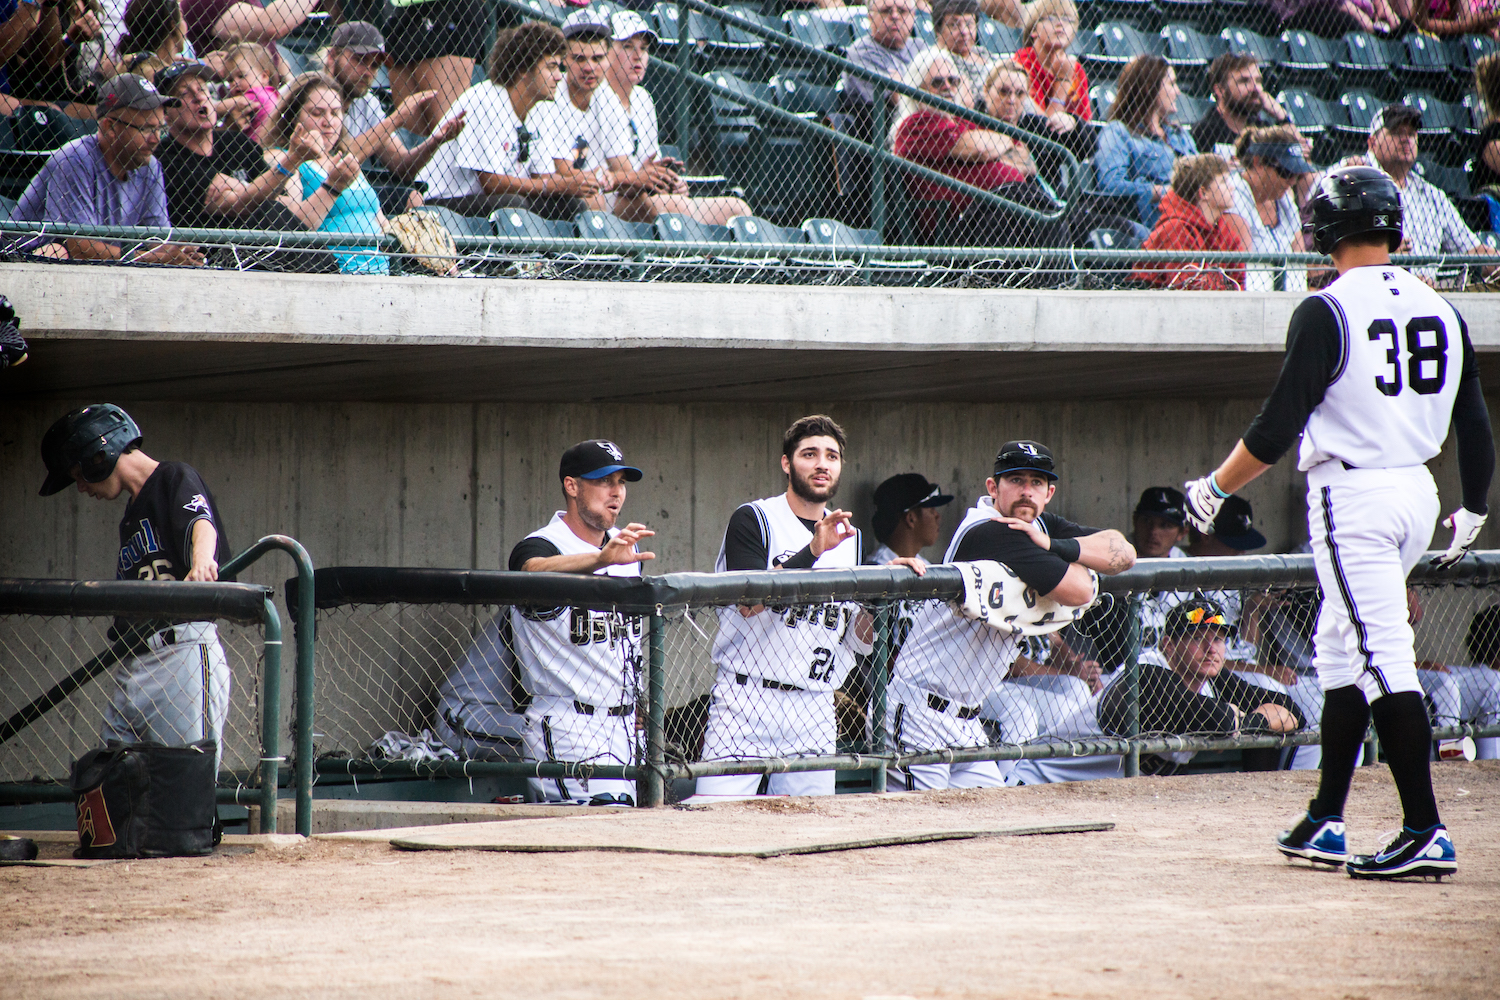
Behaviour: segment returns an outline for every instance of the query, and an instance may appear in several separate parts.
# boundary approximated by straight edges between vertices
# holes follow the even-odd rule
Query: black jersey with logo
[[[226,532],[213,497],[196,470],[181,462],[161,462],[128,505],[120,525],[121,547],[117,564],[117,578],[124,580],[184,580],[191,568],[191,537],[193,526],[198,520],[207,519],[217,531],[216,561],[223,565],[231,556]]]

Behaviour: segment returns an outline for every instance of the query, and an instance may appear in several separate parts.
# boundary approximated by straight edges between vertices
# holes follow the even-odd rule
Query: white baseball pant
[[[104,712],[101,736],[104,741],[153,742],[180,747],[208,737],[220,745],[219,756],[222,760],[222,737],[230,696],[231,674],[213,622],[196,622],[174,625],[149,637],[148,651],[121,661],[111,670],[117,685]]]
[[[719,669],[715,680],[707,722],[702,760],[708,761],[725,759],[776,758],[832,754],[836,746],[836,724],[832,691],[789,690],[767,686],[762,678]],[[835,790],[835,771],[821,771],[772,773],[769,777],[767,793],[777,795],[832,795]],[[762,774],[705,776],[697,779],[695,796],[735,797],[756,795],[762,781]]]
[[[633,708],[621,715],[609,715],[609,706],[595,706],[592,714],[581,713],[573,700],[553,697],[536,697],[527,712],[522,742],[527,759],[537,761],[585,761],[604,766],[623,766],[631,763],[634,745],[635,713]],[[589,798],[601,794],[628,795],[635,799],[637,790],[634,782],[621,779],[585,778],[548,778],[528,777],[528,799],[537,802],[563,802]]]
[[[887,689],[887,727],[893,747],[904,753],[917,753],[954,748],[986,747],[990,741],[979,716],[979,706],[963,706],[939,697],[900,680],[893,680]],[[888,788],[912,790],[1001,787],[1015,762],[976,761],[962,763],[917,765],[888,771]],[[1026,714],[1028,707],[1021,707],[1022,715],[1034,725],[1034,712]]]

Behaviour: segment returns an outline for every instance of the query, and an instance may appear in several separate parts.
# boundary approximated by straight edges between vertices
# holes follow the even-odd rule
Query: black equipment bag
[[[125,744],[111,741],[106,747],[89,751],[72,765],[71,788],[76,798],[79,845],[75,858],[134,858],[209,855],[220,839],[216,803],[216,742],[203,740],[187,746],[169,747],[155,743]]]

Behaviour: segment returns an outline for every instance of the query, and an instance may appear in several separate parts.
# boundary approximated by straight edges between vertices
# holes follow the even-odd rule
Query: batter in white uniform
[[[1457,869],[1453,845],[1438,815],[1429,770],[1431,731],[1415,667],[1414,636],[1408,621],[1405,580],[1431,539],[1440,506],[1435,485],[1424,463],[1438,455],[1451,425],[1455,431],[1464,503],[1445,523],[1454,529],[1453,543],[1436,561],[1447,566],[1461,559],[1485,522],[1495,452],[1474,353],[1464,321],[1449,304],[1421,281],[1388,260],[1401,238],[1400,194],[1389,177],[1370,167],[1347,167],[1331,171],[1311,194],[1312,230],[1318,251],[1331,254],[1340,277],[1322,293],[1303,300],[1290,322],[1284,366],[1273,393],[1229,458],[1212,474],[1188,484],[1188,517],[1206,533],[1224,499],[1276,463],[1302,433],[1299,468],[1308,474],[1309,529],[1319,579],[1324,595],[1316,631],[1314,664],[1326,696],[1322,719],[1323,766],[1320,786],[1304,817],[1277,839],[1282,854],[1345,868],[1352,877],[1381,879],[1450,874]],[[1401,799],[1404,828],[1375,854],[1351,856],[1346,849],[1343,811],[1357,753],[1372,717]]]

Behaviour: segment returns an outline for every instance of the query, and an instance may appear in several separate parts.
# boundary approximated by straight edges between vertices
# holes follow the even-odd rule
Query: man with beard
[[[870,619],[854,602],[813,605],[728,607],[721,610],[711,655],[717,670],[706,729],[702,759],[763,758],[834,753],[836,733],[834,694],[854,665],[856,656],[871,653],[873,634]],[[730,516],[715,571],[827,568],[853,568],[860,565],[860,532],[850,524],[851,512],[826,507],[838,489],[846,441],[843,429],[827,415],[815,414],[798,419],[784,434],[781,468],[788,480],[785,493],[743,504]],[[834,771],[699,777],[696,795],[720,797],[758,794],[826,795],[834,792]],[[913,559],[896,559],[893,563],[924,571]]]
[[[943,562],[991,560],[1005,564],[1035,591],[1065,605],[1084,605],[1095,596],[1089,569],[1114,575],[1134,565],[1136,551],[1118,530],[1083,527],[1044,511],[1055,494],[1057,476],[1051,450],[1035,441],[1020,440],[1004,443],[996,457],[993,476],[986,481],[986,492],[966,514],[950,543]],[[896,659],[888,689],[887,722],[895,748],[905,753],[987,745],[990,741],[980,720],[982,702],[999,688],[1022,651],[1017,636],[1004,633],[983,622],[966,618],[949,604],[930,604],[914,618],[912,631]],[[985,761],[913,766],[890,776],[910,789],[1000,786],[1014,765]],[[1004,740],[1016,743],[1036,735],[1000,720]]]
[[[1248,127],[1271,126],[1288,123],[1287,111],[1264,88],[1256,57],[1245,53],[1227,53],[1216,58],[1209,68],[1208,81],[1216,103],[1191,129],[1197,149],[1203,152],[1215,152],[1233,161],[1235,139]]]
[[[636,709],[634,699],[640,667],[643,623],[640,617],[582,608],[517,606],[510,610],[509,626],[525,702],[522,740],[527,760],[586,761],[608,766],[629,765],[633,754]],[[559,472],[566,510],[557,511],[549,524],[525,537],[510,551],[510,571],[575,573],[629,577],[640,577],[640,562],[656,558],[653,553],[638,551],[636,543],[655,534],[639,522],[615,527],[627,493],[626,483],[642,480],[642,471],[625,464],[620,449],[608,440],[588,440],[570,447],[562,456]],[[633,805],[634,784],[625,780],[588,778],[529,778],[529,797],[536,801]]]

